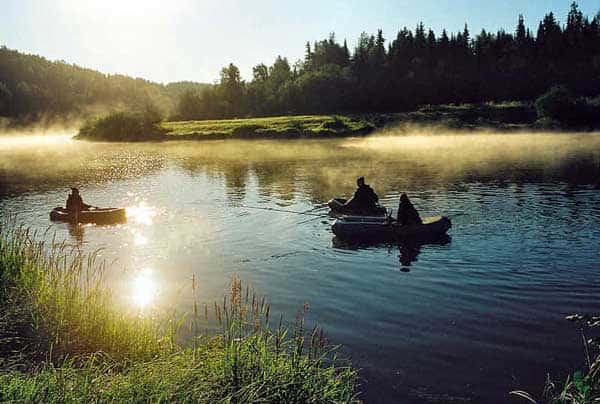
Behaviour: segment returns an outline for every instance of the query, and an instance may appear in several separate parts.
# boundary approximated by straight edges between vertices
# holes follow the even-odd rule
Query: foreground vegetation
[[[64,244],[46,246],[22,228],[3,224],[0,233],[0,402],[172,402],[281,402],[298,403],[321,402],[356,402],[357,372],[336,358],[334,350],[327,347],[323,332],[315,328],[308,332],[304,328],[305,307],[292,327],[286,328],[280,319],[277,326],[271,326],[270,306],[242,287],[239,280],[233,278],[230,293],[221,304],[202,308],[196,302],[189,316],[169,316],[163,319],[127,315],[116,306],[110,290],[103,285],[104,265],[96,263],[95,255],[84,256],[77,252],[69,252]],[[222,326],[222,334],[212,337],[204,336],[199,328],[210,318]]]
[[[597,353],[600,346],[600,337],[590,337],[590,334],[600,327],[600,316],[574,314],[566,317],[567,320],[575,322],[579,325],[583,341],[585,354],[585,371],[577,371],[563,383],[555,383],[548,377],[544,391],[541,399],[537,400],[531,395],[524,391],[513,391],[511,394],[519,397],[532,404],[593,404],[600,403],[600,353],[593,354],[595,350]]]

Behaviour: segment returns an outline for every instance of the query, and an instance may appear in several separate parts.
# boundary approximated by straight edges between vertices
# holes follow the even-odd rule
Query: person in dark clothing
[[[410,201],[407,195],[403,193],[400,198],[400,201],[397,214],[397,220],[400,225],[408,225],[423,224],[419,214]]]
[[[69,194],[66,204],[66,209],[72,212],[78,212],[90,208],[90,205],[85,204],[82,199],[77,188],[71,188],[71,194]]]
[[[359,212],[365,212],[365,213],[377,211],[378,207],[377,203],[379,198],[372,188],[369,185],[365,184],[365,180],[364,177],[359,177],[357,180],[357,185],[358,187],[353,196],[350,200],[345,203],[345,206],[351,210]]]

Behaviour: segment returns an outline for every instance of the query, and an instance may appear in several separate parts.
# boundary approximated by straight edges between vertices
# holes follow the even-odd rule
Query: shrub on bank
[[[568,89],[563,86],[555,86],[539,97],[535,103],[536,110],[539,118],[547,118],[560,121],[569,119],[573,113],[575,101]]]
[[[257,132],[266,128],[262,125],[250,124],[245,124],[237,127],[233,129],[232,134],[233,136],[240,137],[252,137],[256,135]]]
[[[89,121],[79,130],[78,136],[82,138],[112,141],[130,141],[153,140],[160,139],[165,132],[158,124],[161,118],[154,114],[142,113],[116,112],[100,118]]]
[[[348,126],[341,118],[337,116],[333,116],[331,121],[326,121],[321,124],[322,128],[327,129],[329,129],[335,131],[341,131],[348,130]]]
[[[552,122],[558,122],[563,126],[586,127],[597,127],[600,123],[600,97],[592,98],[575,98],[565,86],[554,86],[536,100],[535,105],[539,120],[535,123],[539,126],[546,127]]]

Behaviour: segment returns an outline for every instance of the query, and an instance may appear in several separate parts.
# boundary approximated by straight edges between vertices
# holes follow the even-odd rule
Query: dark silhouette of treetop
[[[467,24],[459,32],[451,33],[444,29],[437,34],[420,20],[412,31],[405,26],[387,40],[381,28],[374,34],[362,32],[351,50],[345,38],[341,45],[333,32],[322,40],[305,42],[304,59],[291,62],[279,55],[271,64],[261,63],[253,67],[250,82],[243,81],[237,66],[232,63],[222,69],[218,83],[211,85],[187,82],[164,85],[117,75],[107,75],[59,62],[50,62],[41,57],[21,54],[4,47],[0,48],[0,116],[14,117],[84,113],[86,109],[102,105],[122,105],[129,109],[140,110],[149,99],[173,118],[194,119],[274,115],[281,114],[396,111],[412,109],[421,104],[456,103],[513,100],[534,100],[553,86],[560,85],[569,90],[574,97],[599,95],[600,91],[600,12],[591,19],[582,13],[574,1],[562,26],[551,11],[539,22],[535,35],[528,29],[523,15],[517,15],[515,28],[495,32],[484,29],[478,34],[471,33]]]

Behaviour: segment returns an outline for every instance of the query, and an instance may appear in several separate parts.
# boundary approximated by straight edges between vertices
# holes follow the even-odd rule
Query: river
[[[364,138],[303,141],[238,141],[174,142],[151,144],[109,144],[74,141],[67,135],[0,136],[0,212],[3,218],[14,218],[43,237],[54,237],[84,251],[95,251],[110,262],[116,296],[143,311],[159,305],[188,310],[192,301],[191,278],[197,279],[196,296],[205,304],[221,299],[233,274],[269,298],[275,311],[291,319],[308,301],[310,321],[323,325],[329,338],[361,369],[363,398],[368,402],[433,403],[512,403],[508,391],[521,388],[539,394],[548,372],[556,381],[585,364],[580,331],[563,317],[574,312],[600,312],[600,134],[444,134],[433,131],[399,134],[392,131]],[[384,205],[396,210],[400,193],[407,192],[423,216],[445,214],[452,219],[451,239],[443,243],[418,246],[349,246],[334,240],[326,202],[330,197],[350,195],[360,174],[378,192]],[[78,186],[88,204],[128,207],[128,223],[117,226],[73,226],[48,221],[51,208],[63,205],[70,186]],[[320,217],[253,208],[257,207],[324,214]]]

